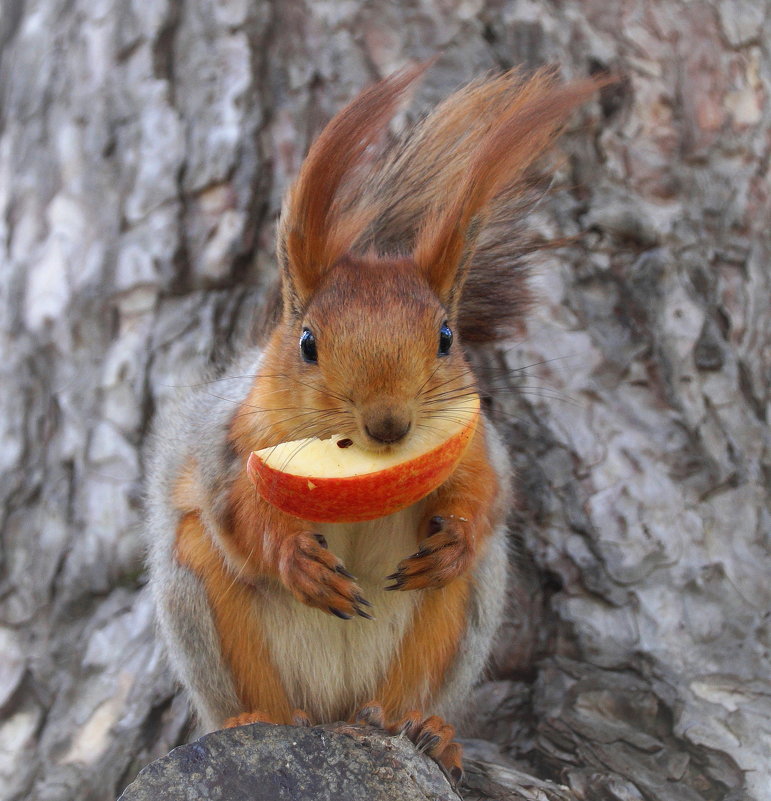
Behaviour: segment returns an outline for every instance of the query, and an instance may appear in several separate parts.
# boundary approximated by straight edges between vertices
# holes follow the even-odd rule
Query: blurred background
[[[284,0],[3,0],[0,16],[0,752],[0,799],[114,799],[143,765],[195,734],[185,700],[177,695],[155,638],[139,535],[145,439],[156,407],[249,340],[255,310],[275,274],[273,229],[284,190],[323,123],[360,88],[399,67],[440,53],[408,112],[414,116],[464,82],[489,70],[557,64],[566,80],[608,68],[623,79],[578,114],[560,144],[561,165],[554,187],[530,216],[529,227],[547,237],[579,236],[573,245],[540,257],[534,267],[535,306],[520,340],[488,358],[507,371],[497,409],[517,466],[518,500],[511,519],[513,573],[509,613],[489,676],[473,701],[479,715],[466,732],[493,741],[527,771],[568,784],[576,798],[665,801],[769,799],[771,695],[769,661],[769,336],[771,11],[764,0]]]

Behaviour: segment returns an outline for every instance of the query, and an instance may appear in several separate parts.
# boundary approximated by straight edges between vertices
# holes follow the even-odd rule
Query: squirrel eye
[[[300,351],[305,362],[316,363],[318,358],[317,354],[316,341],[314,335],[309,328],[304,328],[300,340]]]
[[[438,355],[443,356],[448,355],[453,341],[453,334],[446,321],[444,321],[440,329]]]

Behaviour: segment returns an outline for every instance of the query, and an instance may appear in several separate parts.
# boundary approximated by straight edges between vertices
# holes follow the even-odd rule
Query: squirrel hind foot
[[[268,724],[277,725],[281,722],[274,719],[267,714],[259,711],[253,711],[233,716],[225,720],[223,725],[223,729],[232,728],[257,723],[263,723]],[[298,709],[294,709],[291,714],[291,724],[295,726],[309,728],[313,725],[309,716],[302,710]]]
[[[351,719],[354,724],[369,725],[382,730],[394,736],[404,736],[414,744],[417,750],[425,754],[436,762],[455,787],[463,779],[462,757],[462,746],[454,740],[455,728],[436,715],[425,717],[416,709],[397,721],[387,721],[384,709],[378,702],[372,701],[359,708]]]
[[[222,725],[222,729],[232,728],[256,723],[275,724],[279,723],[268,715],[258,711],[243,713],[227,718]]]

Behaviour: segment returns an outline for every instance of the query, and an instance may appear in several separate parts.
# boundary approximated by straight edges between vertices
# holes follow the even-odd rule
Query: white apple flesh
[[[296,517],[315,522],[358,522],[385,516],[415,503],[440,486],[452,473],[465,452],[475,430],[479,415],[479,397],[474,394],[457,402],[411,434],[404,443],[379,452],[367,450],[340,435],[325,439],[310,438],[287,442],[250,453],[247,470],[259,493],[267,502]]]

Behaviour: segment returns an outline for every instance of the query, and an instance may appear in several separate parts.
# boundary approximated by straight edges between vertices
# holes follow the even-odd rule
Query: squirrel
[[[471,365],[474,348],[506,338],[520,327],[528,299],[516,226],[533,179],[533,164],[547,151],[572,111],[602,84],[595,78],[562,84],[551,69],[527,75],[515,70],[479,79],[454,92],[422,120],[399,135],[387,130],[404,97],[426,70],[425,64],[399,71],[364,90],[330,121],[313,145],[285,199],[278,228],[280,298],[266,342],[246,349],[215,387],[205,384],[158,415],[147,482],[146,534],[151,584],[169,659],[207,730],[256,721],[309,724],[361,720],[407,735],[457,779],[461,774],[461,749],[450,723],[485,667],[502,614],[507,577],[506,518],[511,501],[511,468],[502,439],[485,412],[456,471],[437,489],[407,509],[367,522],[314,524],[279,511],[261,498],[244,467],[251,451],[301,438],[341,435],[374,452],[398,449],[433,421],[451,416],[458,400],[482,389]]]

